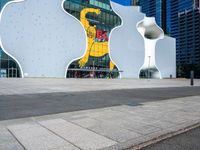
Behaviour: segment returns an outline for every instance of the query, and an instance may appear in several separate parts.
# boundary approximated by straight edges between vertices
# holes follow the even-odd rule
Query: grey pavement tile
[[[25,139],[21,139],[20,141],[24,146],[25,147],[27,148],[25,149],[32,150],[44,150],[59,149],[61,148],[69,150],[78,150],[78,148],[69,143],[62,139],[52,135],[43,135],[45,136],[40,136],[36,138],[30,138],[29,140]]]
[[[24,149],[19,143],[15,142],[10,142],[8,143],[0,144],[0,150],[24,150]]]
[[[13,134],[20,142],[26,149],[31,150],[47,150],[54,149],[62,147],[67,147],[68,150],[78,150],[78,148],[77,148],[68,142],[54,134],[53,133],[37,124],[32,125],[28,124],[26,124],[18,125],[20,124],[16,125],[8,126],[8,128]],[[20,127],[21,125],[21,129]]]
[[[173,126],[176,125],[170,122],[164,121],[159,119],[155,119],[156,117],[154,118],[146,116],[133,116],[127,115],[121,118],[115,119],[117,118],[110,119],[110,122],[114,125],[120,126],[121,127],[125,129],[128,129],[143,135],[152,133],[160,131],[162,129],[168,128]],[[115,113],[117,113],[116,111]],[[119,107],[118,108],[119,110]]]
[[[27,130],[31,128],[41,127],[35,122],[31,123],[24,122],[26,123],[20,124],[8,125],[7,128],[8,126],[10,130],[20,131],[21,130]]]
[[[102,121],[97,120],[92,118],[86,117],[88,118],[77,119],[69,120],[69,121],[74,123],[75,124],[79,124],[77,125],[81,126],[85,128],[89,128],[95,126],[99,124],[101,124]]]
[[[103,135],[109,138],[119,142],[124,142],[131,139],[136,138],[142,135],[136,132],[131,131],[123,127],[124,126],[120,127],[119,125],[113,123],[111,119],[111,121],[100,121],[95,119],[89,118],[85,118],[83,119],[71,120],[71,122],[72,122],[86,128],[88,128],[93,131],[101,135]]]
[[[105,123],[110,124],[110,125],[119,127],[123,129],[130,130],[135,133],[137,133],[141,135],[150,134],[150,133],[159,131],[161,128],[156,127],[141,121],[134,119],[136,118],[125,117],[123,118],[116,118],[110,119],[110,120],[105,122]]]
[[[200,105],[198,106],[197,107],[195,103],[195,106],[184,108],[179,109],[180,113],[181,112],[192,114],[200,114],[200,108],[199,110],[200,106]]]
[[[108,125],[110,124],[103,123],[89,128],[91,130],[97,133],[105,136],[118,142],[122,142],[120,143],[127,141],[131,139],[133,139],[137,138],[141,136],[142,135],[136,132],[131,131],[124,128],[122,128],[116,125],[116,126],[112,124]]]
[[[120,110],[120,107],[116,108],[113,108],[114,111],[117,111],[126,113],[126,116],[132,117],[138,120],[144,121],[142,120],[147,120],[147,119],[151,121],[151,120],[156,119],[157,119],[163,116],[164,112],[162,111],[167,109],[156,110],[158,109],[147,110],[143,108],[140,107],[138,110],[137,107],[132,107],[128,106],[126,107],[122,107]],[[170,111],[169,109],[168,111]]]
[[[10,135],[10,132],[6,130],[2,131],[4,130],[0,130],[0,150],[23,150],[23,148],[12,135],[11,133]]]
[[[179,130],[186,129],[184,128],[190,127],[196,124],[199,124],[200,122],[198,121],[188,121],[190,122],[186,122],[175,126],[169,128],[163,131],[170,132],[175,132]]]
[[[144,116],[139,115],[136,113],[132,114],[134,113],[123,112],[123,111],[112,110],[112,108],[114,108],[113,106],[110,110],[110,108],[106,111],[100,112],[95,114],[87,115],[91,118],[95,118],[93,119],[99,120],[104,122],[105,121],[116,120],[120,119],[121,120],[138,121],[142,121],[144,118]],[[145,118],[148,118],[146,115]],[[118,109],[120,109],[119,106]]]
[[[0,145],[11,142],[15,142],[17,140],[8,132],[10,131],[1,131],[0,134]]]
[[[113,111],[108,108],[101,111],[99,111],[89,114],[86,115],[91,118],[96,118],[94,119],[98,118],[99,120],[102,119],[102,120],[109,119],[115,117],[119,117],[123,116],[122,112],[120,115],[120,112],[118,113],[113,112]]]
[[[156,127],[149,125],[145,125],[147,126],[143,126],[136,128],[138,127],[130,127],[130,130],[134,131],[141,134],[146,135],[148,134],[157,132],[161,130],[160,126],[159,128],[157,127]]]
[[[17,124],[22,125],[22,124],[31,125],[35,124],[35,120],[34,122],[33,118],[22,118],[18,119],[6,120],[0,121],[0,126],[4,128],[6,127],[14,124],[17,125]]]
[[[170,122],[176,124],[181,124],[185,122],[192,121],[194,118],[195,120],[199,118],[198,117],[197,115],[196,117],[186,113],[183,113],[179,111],[172,111],[174,112],[167,113],[161,118],[159,119],[167,122]],[[200,116],[199,117],[200,119]]]
[[[90,150],[99,149],[122,149],[137,143],[145,141],[163,134],[178,130],[200,122],[200,101],[199,97],[190,97],[154,102],[145,103],[139,106],[129,106],[125,105],[107,108],[81,111],[36,117],[30,119],[7,121],[0,122],[0,131],[6,131],[4,127],[9,124],[8,128],[27,149],[53,149],[57,150],[72,149],[92,149]],[[9,150],[14,146],[17,148],[23,148],[13,139],[7,134],[4,138],[0,137],[0,143]],[[4,144],[6,140],[11,142],[8,144]]]
[[[169,128],[175,126],[175,124],[170,122],[159,120],[157,121],[156,121],[150,124],[150,125],[161,129],[164,130]]]
[[[79,126],[62,119],[54,119],[56,120],[43,121],[39,122],[40,124],[44,126],[58,135],[82,149],[85,150],[92,150],[99,149],[111,146],[115,144],[117,144],[118,143],[114,141],[96,133],[89,130],[81,127]]]

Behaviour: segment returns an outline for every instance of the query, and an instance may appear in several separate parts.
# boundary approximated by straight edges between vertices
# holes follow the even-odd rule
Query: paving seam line
[[[111,138],[105,135],[104,135],[101,133],[96,132],[91,129],[87,127],[84,127],[80,125],[69,120],[67,121],[69,122],[80,127],[85,129],[89,131],[99,135],[108,139],[117,143],[120,143],[118,141]],[[92,118],[95,120],[100,121],[98,119]],[[64,120],[65,120],[65,119],[64,118]]]
[[[147,147],[153,144],[155,144],[162,141],[173,137],[184,133],[186,132],[194,129],[200,127],[200,122],[197,123],[189,126],[188,126],[182,129],[177,130],[179,131],[174,131],[161,135],[157,137],[144,142],[131,147],[124,150],[139,150],[143,148]]]
[[[25,146],[19,141],[21,140],[17,140],[19,139],[13,134],[11,130],[7,128],[8,131],[19,144],[24,150],[27,150]]]
[[[42,127],[44,128],[58,137],[65,141],[69,143],[78,149],[81,150],[81,148],[73,143],[67,140],[60,135],[53,131],[49,129],[43,125],[38,122],[36,123],[38,124]]]

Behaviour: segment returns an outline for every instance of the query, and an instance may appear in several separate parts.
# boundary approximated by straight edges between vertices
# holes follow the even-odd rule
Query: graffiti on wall
[[[78,2],[78,3],[73,0],[65,0],[64,7],[67,12],[71,14],[79,20],[83,26],[86,32],[87,36],[87,48],[84,55],[81,59],[75,61],[69,66],[67,76],[68,77],[76,78],[77,77],[83,78],[86,77],[86,78],[91,76],[91,72],[93,74],[92,77],[97,77],[103,78],[111,77],[118,77],[119,73],[118,74],[118,69],[111,60],[109,54],[109,46],[108,48],[109,35],[112,29],[116,26],[121,25],[121,19],[115,14],[111,8],[109,0],[106,0],[99,5],[99,3],[93,3],[93,1],[89,2]]]
[[[109,50],[108,45],[108,41],[103,42],[99,42],[95,41],[95,39],[96,37],[101,40],[105,38],[108,39],[108,38],[105,31],[104,33],[100,30],[99,29],[97,33],[96,26],[97,25],[91,26],[89,23],[89,22],[86,17],[87,13],[94,13],[98,15],[101,13],[100,9],[90,8],[85,8],[81,11],[80,20],[85,29],[87,34],[88,44],[87,50],[85,55],[84,56],[84,57],[79,60],[79,66],[83,68],[88,61],[89,56],[97,57],[101,57],[109,53],[108,50]],[[114,65],[110,59],[110,63],[109,67],[111,71],[113,70],[114,66]]]

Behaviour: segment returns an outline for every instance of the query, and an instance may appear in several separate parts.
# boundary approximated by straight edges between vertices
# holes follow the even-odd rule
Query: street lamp
[[[147,74],[148,78],[150,78],[150,64],[151,56],[147,56],[149,57],[148,69],[146,70],[148,71]]]

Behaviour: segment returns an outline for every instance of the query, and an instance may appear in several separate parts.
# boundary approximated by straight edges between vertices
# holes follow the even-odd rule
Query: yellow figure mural
[[[82,10],[80,16],[80,20],[84,27],[87,33],[87,37],[88,45],[86,53],[83,58],[82,57],[79,61],[79,65],[81,68],[84,67],[87,62],[88,62],[89,56],[97,57],[101,57],[108,53],[108,42],[97,42],[95,41],[96,35],[96,27],[95,25],[93,26],[90,25],[88,19],[87,21],[86,15],[89,13],[96,13],[98,16],[101,12],[100,9],[90,8],[86,8]],[[114,68],[114,65],[112,61],[111,60],[109,65],[111,72]]]

